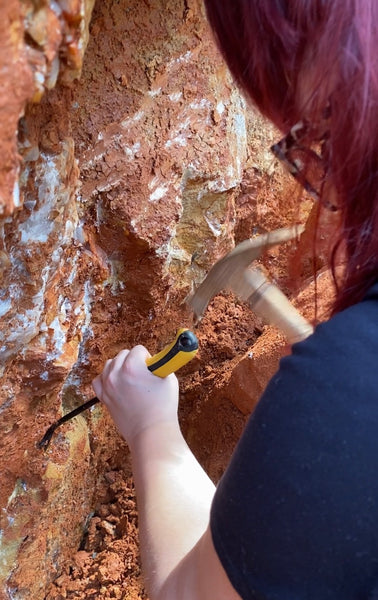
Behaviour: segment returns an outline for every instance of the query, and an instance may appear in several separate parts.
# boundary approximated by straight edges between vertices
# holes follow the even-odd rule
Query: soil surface
[[[68,598],[107,599],[141,600],[147,598],[143,585],[141,574],[137,534],[137,513],[134,490],[129,462],[126,457],[124,468],[109,465],[109,470],[105,472],[99,488],[96,508],[90,520],[81,545],[71,563],[67,565],[63,574],[55,581],[46,597],[47,600],[59,600]],[[123,447],[124,455],[128,452]]]

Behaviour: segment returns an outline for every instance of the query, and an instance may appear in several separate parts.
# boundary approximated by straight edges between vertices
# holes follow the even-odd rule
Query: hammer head
[[[193,311],[196,323],[199,321],[212,298],[223,290],[228,289],[238,293],[243,297],[244,295],[242,287],[244,280],[244,274],[253,261],[260,257],[264,251],[276,245],[293,239],[299,236],[305,228],[301,225],[297,225],[292,227],[284,228],[260,235],[242,242],[220,260],[216,262],[200,285],[192,296],[187,299],[187,303]]]

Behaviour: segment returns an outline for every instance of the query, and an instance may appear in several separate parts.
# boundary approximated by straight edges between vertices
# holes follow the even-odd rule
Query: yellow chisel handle
[[[198,340],[194,333],[188,329],[182,328],[179,329],[173,342],[165,347],[162,351],[147,359],[146,362],[148,368],[153,374],[163,378],[176,371],[190,361],[198,353]]]

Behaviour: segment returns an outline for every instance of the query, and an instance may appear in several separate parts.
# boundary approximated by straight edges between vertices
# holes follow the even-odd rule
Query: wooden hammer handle
[[[261,271],[257,270],[249,270],[244,273],[246,287],[252,291],[247,300],[252,310],[270,324],[278,327],[287,338],[290,344],[301,341],[308,337],[313,331],[313,327],[299,312],[291,303],[282,291],[275,285],[267,280]]]

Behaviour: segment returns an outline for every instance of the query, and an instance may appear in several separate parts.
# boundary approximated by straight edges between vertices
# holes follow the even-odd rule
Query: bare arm
[[[233,589],[225,574],[213,547],[208,527],[210,507],[215,490],[214,486],[188,447],[181,433],[177,417],[178,391],[177,378],[173,375],[161,380],[149,372],[145,364],[148,353],[143,347],[138,346],[130,352],[123,351],[112,361],[108,361],[102,374],[93,383],[96,394],[106,403],[120,432],[129,444],[131,452],[139,515],[140,542],[144,575],[151,600],[223,600],[239,600],[239,596]]]
[[[145,571],[146,580],[152,599],[160,589],[171,572],[193,547],[206,530],[208,523],[210,506],[215,488],[188,448],[177,425],[173,423],[164,423],[146,430],[139,435],[132,445],[132,458],[134,478],[136,487],[139,516],[139,525],[142,560]]]

